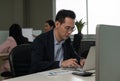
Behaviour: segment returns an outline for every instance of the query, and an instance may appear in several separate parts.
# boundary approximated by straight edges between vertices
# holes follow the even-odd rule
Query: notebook
[[[74,70],[72,71],[76,70],[79,71],[77,70],[81,71],[85,71],[94,70],[95,68],[95,46],[91,46],[89,51],[88,54],[87,59],[86,57],[85,63],[83,67],[83,68],[78,67],[80,68],[72,68],[74,67],[70,68],[72,67],[68,68],[62,68],[68,70]]]

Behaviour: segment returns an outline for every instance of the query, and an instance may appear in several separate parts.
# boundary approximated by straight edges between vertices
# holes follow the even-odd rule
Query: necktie
[[[62,46],[60,46],[57,50],[55,58],[56,61],[58,61],[62,60],[62,54],[59,52],[62,50]]]

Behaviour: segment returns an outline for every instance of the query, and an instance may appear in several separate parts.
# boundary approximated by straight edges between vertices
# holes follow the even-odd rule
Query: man
[[[70,37],[69,39],[70,34],[74,31],[75,17],[76,17],[74,12],[70,10],[61,10],[57,13],[55,21],[55,28],[52,30],[46,33],[44,33],[38,36],[34,41],[32,45],[32,58],[31,56],[32,62],[30,71],[31,73],[38,72],[39,72],[52,69],[62,67],[79,67],[83,65],[84,64],[84,60],[81,60],[79,56],[75,53],[72,47]]]

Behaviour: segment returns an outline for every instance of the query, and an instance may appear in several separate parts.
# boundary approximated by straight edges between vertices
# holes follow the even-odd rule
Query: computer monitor
[[[32,31],[34,30],[31,28],[22,28],[22,30],[23,36],[27,37],[30,42],[34,41],[33,40]]]
[[[108,25],[97,25],[96,32],[96,81],[120,81],[120,26]]]

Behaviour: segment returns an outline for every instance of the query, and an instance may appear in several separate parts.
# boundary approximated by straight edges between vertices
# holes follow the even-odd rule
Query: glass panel
[[[116,25],[120,25],[119,20],[120,22],[120,13],[119,9],[120,5],[119,6],[120,0],[60,0],[56,0],[56,13],[61,9],[68,9],[73,10],[76,14],[77,18],[76,16],[76,20],[81,20],[79,19],[83,18],[83,21],[87,23],[83,29],[82,32],[84,34],[95,34],[96,32],[96,25],[99,24],[103,24]],[[74,33],[78,32],[76,31],[74,32],[72,33]],[[87,1],[87,3],[85,2]],[[88,23],[87,21],[88,19]]]
[[[103,24],[116,25],[120,25],[120,21],[119,23],[120,19],[120,13],[119,9],[120,5],[119,6],[120,0],[88,0],[88,23],[89,21],[88,26],[88,30],[89,32],[87,33],[91,34],[95,34],[96,25],[99,24]]]

